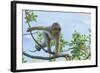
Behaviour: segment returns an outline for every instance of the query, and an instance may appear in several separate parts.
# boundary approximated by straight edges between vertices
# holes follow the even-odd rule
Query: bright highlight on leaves
[[[26,23],[29,23],[33,21],[37,22],[36,17],[38,16],[34,14],[33,10],[25,10],[26,18],[25,16]]]

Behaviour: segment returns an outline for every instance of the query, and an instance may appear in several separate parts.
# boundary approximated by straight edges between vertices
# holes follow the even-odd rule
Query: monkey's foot
[[[35,47],[39,52],[41,49],[41,47],[37,45],[35,45]]]
[[[55,56],[58,56],[62,53],[56,53]]]

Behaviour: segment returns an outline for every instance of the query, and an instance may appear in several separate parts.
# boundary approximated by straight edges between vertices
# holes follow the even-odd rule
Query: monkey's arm
[[[34,30],[32,31],[37,30],[48,30],[48,27],[40,26],[34,26],[36,27],[32,27],[28,28],[27,32],[31,31]]]

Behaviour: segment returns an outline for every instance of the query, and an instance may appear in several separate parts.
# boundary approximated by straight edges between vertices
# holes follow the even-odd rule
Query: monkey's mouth
[[[53,31],[53,35],[54,33],[55,35],[60,33],[57,31]]]

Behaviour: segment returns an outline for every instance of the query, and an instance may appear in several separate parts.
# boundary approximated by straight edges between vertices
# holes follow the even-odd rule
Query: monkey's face
[[[53,34],[59,34],[61,30],[61,28],[59,24],[58,23],[54,23],[52,26],[52,29],[51,30]]]
[[[56,27],[55,26],[52,30],[55,34],[60,32],[61,29]]]

